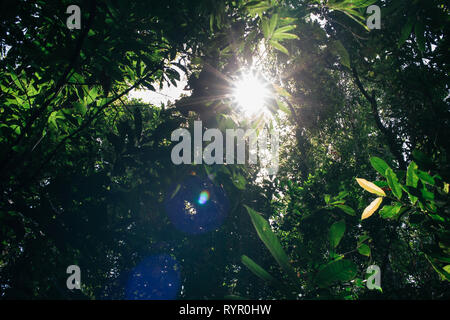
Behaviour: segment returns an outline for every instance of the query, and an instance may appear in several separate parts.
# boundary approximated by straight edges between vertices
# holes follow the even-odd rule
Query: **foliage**
[[[129,275],[149,256],[162,255],[179,261],[181,278],[179,299],[261,298],[265,299],[448,299],[450,274],[449,194],[450,162],[448,79],[449,9],[445,1],[372,0],[308,1],[277,0],[123,1],[36,1],[14,0],[1,7],[0,38],[0,296],[5,299],[124,299]],[[264,176],[260,165],[173,165],[171,133],[179,127],[192,129],[194,120],[202,120],[204,128],[247,129],[280,128],[280,168],[275,176]],[[167,204],[208,187],[215,207],[227,212],[222,225],[194,236],[174,226]],[[273,91],[267,105],[271,119],[243,117],[230,93],[242,70],[257,68]],[[130,98],[132,90],[143,89],[160,94],[161,88],[179,86],[183,77],[187,77],[189,95],[157,105]],[[65,24],[67,6],[76,4],[82,7],[82,29],[70,31]],[[82,290],[66,290],[66,267],[75,264],[82,269]],[[365,283],[367,266],[380,266],[382,290],[369,290]],[[381,8],[382,29],[368,30],[366,8],[373,3]],[[195,188],[186,181],[202,181]],[[192,211],[200,207],[189,199]]]

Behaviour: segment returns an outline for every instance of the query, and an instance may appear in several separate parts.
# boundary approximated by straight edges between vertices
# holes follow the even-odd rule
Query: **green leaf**
[[[370,30],[366,24],[361,21],[365,18],[363,16],[356,11],[354,10],[348,10],[344,11],[340,10],[341,11],[349,17],[359,24],[366,30],[370,32]]]
[[[426,253],[425,256],[426,258],[432,266],[433,268],[442,278],[447,280],[450,281],[450,273],[443,269],[439,268],[439,266],[434,262],[433,261]]]
[[[324,197],[325,203],[327,203],[327,205],[330,201],[331,196],[329,194],[325,194]]]
[[[272,255],[277,262],[285,272],[289,275],[292,280],[297,279],[295,271],[289,262],[289,258],[283,249],[278,239],[271,229],[269,223],[258,213],[249,207],[244,205],[248,213],[260,239],[261,239]]]
[[[272,39],[277,40],[294,39],[299,39],[297,35],[288,33],[275,33],[272,37]]]
[[[24,89],[17,76],[15,73],[11,73],[10,75],[12,80],[19,90],[24,90]]]
[[[53,111],[50,115],[48,119],[48,123],[49,123],[55,128],[53,129],[58,129],[57,119],[65,119],[64,115],[59,111]]]
[[[330,228],[329,233],[329,238],[330,244],[332,248],[336,248],[337,247],[345,232],[346,226],[345,227],[345,222],[344,220],[340,220],[332,225]]]
[[[390,168],[386,162],[382,159],[377,157],[371,157],[370,160],[370,162],[373,168],[383,176],[385,177],[386,171],[389,167]]]
[[[286,104],[281,101],[277,99],[276,101],[277,103],[278,108],[283,112],[287,114],[289,116],[291,115],[291,111]]]
[[[340,205],[334,205],[344,211],[347,214],[353,216],[357,215],[356,214],[355,210],[350,207],[346,205],[338,204]]]
[[[406,185],[409,186],[416,188],[417,188],[417,186],[419,178],[417,174],[418,167],[416,163],[413,160],[409,165],[407,170]]]
[[[257,1],[251,1],[246,4],[245,4],[244,8],[246,8],[250,14],[250,15],[254,16],[257,14],[261,16],[263,13],[264,12],[272,7],[267,1],[261,1],[255,0]]]
[[[430,255],[429,256],[436,260],[440,262],[449,263],[450,263],[450,257],[445,257],[439,254],[435,253],[430,253]]]
[[[271,18],[270,19],[268,32],[269,36],[269,40],[272,37],[278,22],[278,14],[273,14]]]
[[[346,197],[347,195],[348,197],[349,192],[347,191],[343,191],[339,192],[339,193],[337,197],[338,199],[342,199]]]
[[[396,175],[391,168],[388,168],[385,173],[385,175],[387,179],[388,184],[392,191],[395,196],[400,200],[402,196],[402,189],[400,184]]]
[[[383,206],[383,207],[379,212],[380,216],[385,219],[390,218],[394,218],[399,214],[402,207],[401,208],[401,204],[398,204],[393,206],[387,205]]]
[[[361,235],[358,239],[358,245],[359,245],[366,241],[367,240],[371,239],[371,237],[369,235],[365,234]]]
[[[14,125],[16,124],[10,126],[10,128],[18,135],[20,135],[21,131],[21,127],[18,125]]]
[[[289,53],[287,49],[288,48],[286,48],[282,45],[276,41],[274,40],[270,40],[269,42],[273,47],[282,52],[286,54],[287,55],[289,55]]]
[[[95,101],[98,95],[98,91],[97,87],[94,86],[93,88],[88,91],[85,97],[85,101],[87,105],[88,105]]]
[[[356,276],[357,272],[357,266],[351,261],[342,259],[340,260],[334,261],[322,267],[316,275],[315,280],[318,286],[322,288],[328,287],[337,282],[343,282],[352,280]]]
[[[358,252],[362,255],[367,256],[369,257],[371,253],[371,250],[369,246],[365,244],[360,244],[360,246],[358,248]]]
[[[432,201],[433,199],[434,201],[434,193],[431,192],[425,189],[423,189],[422,188],[421,193],[424,199]]]
[[[279,28],[275,31],[275,34],[280,33],[284,33],[292,30],[296,28],[296,25],[286,25],[288,26],[284,26]]]
[[[87,107],[85,103],[83,103],[77,102],[73,103],[74,108],[82,115],[85,115],[87,111]]]
[[[421,181],[423,182],[434,186],[435,185],[435,181],[433,177],[426,172],[424,171],[418,170],[417,174]]]
[[[246,255],[242,255],[241,258],[241,262],[253,273],[260,278],[264,280],[273,283],[277,282],[275,281],[277,280],[259,265]]]

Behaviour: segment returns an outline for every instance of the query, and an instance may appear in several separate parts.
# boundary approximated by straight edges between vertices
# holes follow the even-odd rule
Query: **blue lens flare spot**
[[[208,201],[210,196],[208,191],[202,191],[200,194],[198,201],[198,203],[202,205],[204,204]]]
[[[229,205],[228,199],[223,188],[214,184],[211,180],[207,178],[203,179],[198,176],[190,176],[184,180],[173,184],[168,191],[164,203],[165,209],[168,216],[175,228],[186,233],[193,234],[199,234],[214,230],[221,226],[228,213]]]
[[[133,269],[127,283],[125,294],[126,300],[171,300],[176,298],[179,291],[181,283],[179,266],[176,260],[168,254],[162,254],[146,258]]]

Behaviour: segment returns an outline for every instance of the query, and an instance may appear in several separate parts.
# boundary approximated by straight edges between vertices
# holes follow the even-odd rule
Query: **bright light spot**
[[[209,192],[207,191],[202,191],[200,194],[198,201],[199,205],[200,203],[201,205],[206,203],[209,199]]]
[[[185,208],[184,206],[185,213],[192,216],[197,214],[197,211],[195,207],[189,202],[188,201],[184,201]]]
[[[250,115],[254,115],[257,113],[264,112],[265,108],[265,105],[270,94],[270,91],[266,84],[261,81],[254,72],[250,71],[242,76],[242,77],[236,84],[233,92],[233,96],[236,101],[246,114]]]

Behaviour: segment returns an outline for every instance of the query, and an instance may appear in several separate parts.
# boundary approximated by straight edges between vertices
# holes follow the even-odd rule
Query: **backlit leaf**
[[[392,206],[388,205],[385,205],[380,211],[379,213],[382,218],[393,218],[397,216],[400,212],[401,208],[401,205]]]
[[[419,178],[417,174],[418,167],[416,163],[413,160],[409,165],[407,171],[406,181],[406,185],[409,186],[416,188]]]
[[[269,42],[273,47],[282,52],[286,54],[287,55],[289,55],[289,53],[287,49],[288,48],[286,48],[282,45],[276,41],[274,40],[270,40]]]
[[[361,187],[367,191],[374,194],[381,196],[386,196],[386,193],[379,187],[375,185],[375,184],[364,179],[358,178],[356,178],[356,180]]]
[[[365,208],[361,217],[361,221],[362,220],[369,218],[378,208],[381,204],[383,199],[382,197],[379,197],[372,201],[370,205]]]

